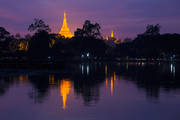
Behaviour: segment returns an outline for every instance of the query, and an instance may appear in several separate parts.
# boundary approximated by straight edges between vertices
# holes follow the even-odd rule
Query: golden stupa
[[[106,40],[113,39],[114,39],[114,30],[113,32],[112,30],[111,35],[110,37],[106,36]]]
[[[111,34],[111,38],[114,38],[114,31],[112,31]]]
[[[72,38],[73,36],[73,35],[70,31],[68,27],[66,17],[66,13],[64,11],[64,18],[62,27],[59,33],[60,35],[65,37],[66,38]]]

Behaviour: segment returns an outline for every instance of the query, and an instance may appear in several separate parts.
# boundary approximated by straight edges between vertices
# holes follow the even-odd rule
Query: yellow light
[[[106,40],[109,40],[108,36],[106,36]]]
[[[111,76],[111,77],[111,97],[113,94],[114,85],[113,76]]]
[[[19,77],[19,82],[22,83],[23,83],[24,78],[23,77],[21,74]]]
[[[20,84],[24,83],[28,81],[28,76],[26,75],[20,75],[19,78],[19,82]]]
[[[106,64],[105,69],[105,73],[106,85],[106,89],[108,85],[108,76],[107,75],[108,69]]]
[[[55,43],[55,40],[52,40],[52,45],[56,44]]]
[[[105,80],[106,78],[106,89],[108,85],[108,77],[106,76]]]
[[[112,31],[111,34],[111,38],[114,38],[114,31]]]
[[[52,48],[55,43],[55,40],[53,40],[49,43],[49,47]]]
[[[107,76],[108,69],[106,64],[105,69],[105,75]]]
[[[116,81],[116,72],[114,72],[114,81]]]
[[[20,42],[18,45],[20,51],[24,51],[23,50],[27,51],[28,49],[28,42],[27,42],[23,41],[25,42]]]
[[[64,11],[64,16],[63,25],[60,32],[59,33],[60,35],[65,37],[66,38],[72,38],[73,36],[68,27],[66,17],[66,13]]]
[[[54,75],[49,74],[49,83],[50,85],[54,85],[55,83],[54,79]]]
[[[70,80],[66,79],[64,80],[62,80],[60,84],[60,92],[62,97],[63,103],[63,107],[62,107],[65,111],[66,107],[67,97],[70,92],[71,87],[71,83]]]

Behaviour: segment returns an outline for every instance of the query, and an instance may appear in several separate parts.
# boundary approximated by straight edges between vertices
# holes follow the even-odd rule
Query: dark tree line
[[[116,55],[122,57],[141,58],[145,58],[149,59],[154,58],[154,59],[161,58],[170,59],[175,58],[179,58],[180,53],[180,49],[178,46],[180,45],[178,45],[180,41],[180,35],[178,34],[160,34],[160,27],[158,24],[154,26],[152,25],[148,25],[145,32],[142,34],[137,35],[137,36],[133,41],[125,43],[120,44],[116,47],[115,51],[118,51]]]
[[[134,59],[138,58],[155,59],[163,59],[170,60],[179,58],[180,50],[178,46],[180,39],[180,34],[160,34],[160,28],[161,28],[159,24],[155,25],[148,25],[144,33],[138,35],[134,40],[126,39],[125,42],[117,42],[114,38],[109,42],[105,41],[101,35],[101,26],[97,23],[92,23],[88,20],[85,21],[82,28],[78,28],[75,32],[75,36],[72,38],[66,38],[57,34],[51,33],[50,27],[43,20],[39,19],[35,19],[33,23],[28,26],[28,31],[32,32],[32,35],[26,35],[25,37],[21,37],[20,34],[12,35],[4,28],[0,26],[0,50],[1,60],[15,60],[13,59],[20,60],[37,60],[41,61],[75,60],[101,60],[119,58],[123,58],[127,59],[130,58]]]

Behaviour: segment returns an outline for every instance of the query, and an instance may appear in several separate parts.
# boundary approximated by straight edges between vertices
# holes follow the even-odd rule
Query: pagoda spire
[[[111,34],[111,38],[114,38],[114,31],[112,31]]]
[[[59,33],[60,35],[65,37],[66,38],[72,38],[73,36],[69,29],[68,24],[67,26],[67,21],[66,14],[64,11],[64,18],[62,27]]]

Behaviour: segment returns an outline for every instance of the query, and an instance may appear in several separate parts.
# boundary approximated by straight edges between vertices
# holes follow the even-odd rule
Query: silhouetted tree
[[[21,35],[19,33],[17,34],[14,36],[13,35],[13,39],[11,41],[9,47],[10,45],[10,48],[11,52],[15,52],[19,50],[21,41],[23,38],[21,38]]]
[[[145,35],[153,36],[158,35],[160,35],[160,25],[158,24],[154,25],[147,25],[146,30],[144,34]]]
[[[0,27],[0,41],[4,41],[8,38],[10,37],[10,33],[5,29],[6,28]]]
[[[48,32],[50,32],[51,31],[48,24],[47,26],[44,21],[39,19],[35,19],[34,21],[35,22],[31,24],[28,29],[30,31],[36,31],[36,32],[32,37],[32,38],[29,43],[29,51],[28,51],[31,58],[33,59],[44,60],[48,59],[49,54],[50,55],[49,51],[50,53],[50,45],[51,41],[50,36]]]
[[[48,24],[47,26],[44,21],[40,19],[36,19],[35,17],[34,22],[35,23],[30,24],[28,28],[28,31],[32,32],[33,31],[39,32],[42,31],[51,32],[51,30]]]
[[[122,41],[125,43],[131,42],[134,41],[130,38],[126,38]]]
[[[71,48],[77,55],[82,57],[83,58],[87,58],[102,57],[105,53],[106,47],[107,47],[103,40],[99,38],[101,38],[100,28],[101,28],[99,24],[97,23],[93,24],[88,20],[86,20],[84,24],[82,29],[78,28],[75,32],[75,36],[70,44]]]
[[[138,58],[146,58],[150,59],[155,58],[164,58],[168,60],[171,60],[179,57],[180,53],[180,49],[178,46],[180,39],[180,35],[176,34],[160,34],[160,25],[156,24],[158,25],[148,25],[146,30],[143,34],[139,34],[132,42],[125,43],[118,45],[115,51],[116,55],[125,57],[126,56]]]
[[[10,53],[9,48],[9,43],[12,41],[13,37],[11,35],[5,28],[1,27],[0,28],[0,53],[1,57],[9,55],[9,51]]]
[[[97,23],[93,24],[88,20],[87,19],[84,23],[84,24],[82,29],[78,28],[75,32],[75,37],[92,37],[97,39],[98,38],[102,38],[101,35],[100,30],[101,28],[99,24]]]

